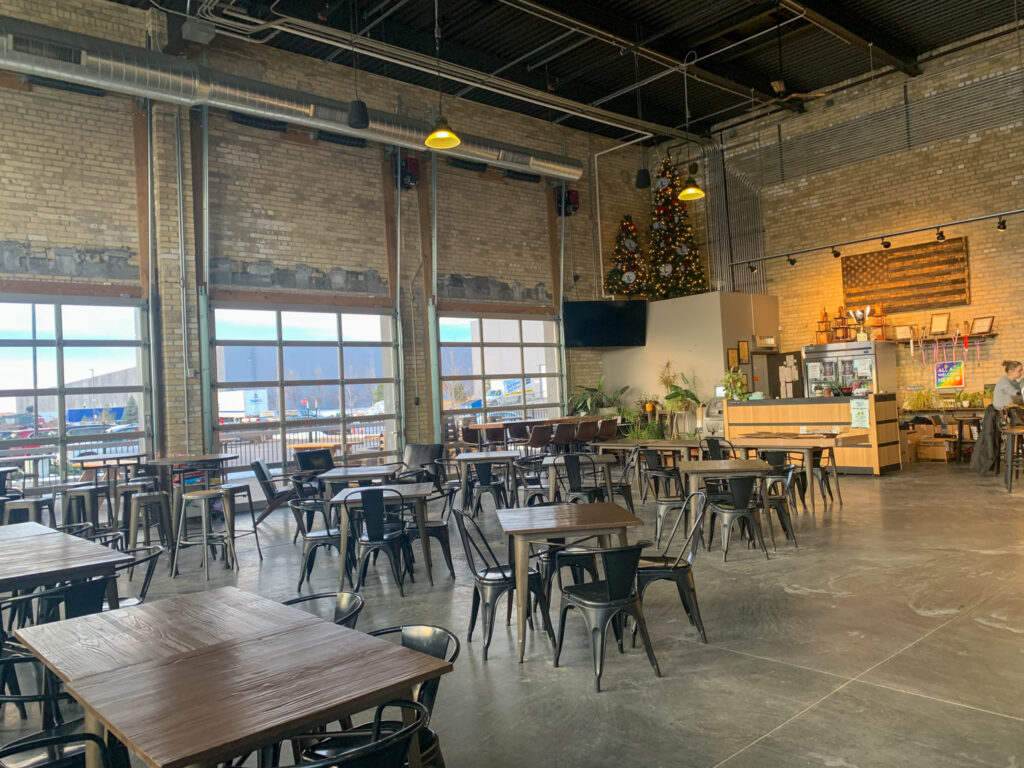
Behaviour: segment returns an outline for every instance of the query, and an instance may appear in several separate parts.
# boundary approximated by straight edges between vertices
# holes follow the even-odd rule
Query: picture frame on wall
[[[748,392],[750,392],[750,389],[748,377],[746,373],[741,374],[744,389]]]
[[[913,337],[913,325],[900,325],[894,327],[894,339],[897,341],[910,341]]]
[[[739,354],[737,348],[727,348],[727,355],[728,367],[731,371],[739,366]]]
[[[929,330],[931,336],[937,336],[946,335],[949,330],[950,313],[939,313],[931,315]]]
[[[970,335],[987,334],[992,332],[994,316],[984,316],[984,317],[973,318],[970,329]]]
[[[745,365],[750,363],[749,346],[749,342],[741,339],[738,343],[738,349],[739,365]]]

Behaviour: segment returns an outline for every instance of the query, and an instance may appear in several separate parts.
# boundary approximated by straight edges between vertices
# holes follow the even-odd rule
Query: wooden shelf
[[[945,336],[930,336],[923,339],[914,339],[915,345],[920,345],[921,343],[936,342],[951,342],[955,338],[958,343],[962,343],[963,336],[943,335]],[[993,333],[969,335],[968,338],[972,344],[975,340],[986,340],[994,338],[999,334],[993,332]],[[896,343],[909,346],[911,340],[896,340]]]

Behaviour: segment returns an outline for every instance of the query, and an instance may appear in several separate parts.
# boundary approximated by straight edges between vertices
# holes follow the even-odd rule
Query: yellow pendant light
[[[697,172],[697,164],[692,162],[689,166],[689,174],[681,190],[678,195],[678,199],[688,201],[703,199],[705,197],[705,193],[696,182],[694,174]]]
[[[438,104],[437,116],[432,126],[430,134],[426,138],[424,142],[429,149],[451,149],[461,145],[461,140],[452,129],[443,115],[441,105],[441,79],[440,56],[441,34],[439,19],[438,0],[434,0],[435,30],[435,51],[437,66],[437,82]]]

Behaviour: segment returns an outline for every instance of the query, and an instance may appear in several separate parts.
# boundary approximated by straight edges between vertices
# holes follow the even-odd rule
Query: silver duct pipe
[[[189,107],[208,106],[421,151],[424,137],[429,133],[430,125],[371,109],[369,129],[357,130],[347,127],[348,104],[212,70],[189,60],[6,17],[0,17],[0,68],[28,75],[33,75]],[[581,161],[463,134],[460,146],[443,154],[502,168],[576,182],[583,174]]]

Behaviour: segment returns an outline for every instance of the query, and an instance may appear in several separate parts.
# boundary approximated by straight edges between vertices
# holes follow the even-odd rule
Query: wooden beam
[[[399,291],[399,277],[397,273],[397,238],[396,234],[397,214],[397,200],[395,170],[393,157],[385,153],[382,145],[379,150],[381,161],[383,201],[384,214],[383,219],[387,260],[388,291],[393,304],[397,302]]]
[[[547,195],[548,229],[551,283],[552,305],[556,314],[559,312],[558,299],[562,276],[560,266],[560,224],[557,212],[557,196],[562,192],[562,185],[554,189],[552,194]]]
[[[32,90],[31,84],[22,80],[22,76],[14,73],[6,72],[0,72],[0,88],[17,91],[28,92]]]
[[[432,160],[432,154],[424,153],[419,157],[420,167],[420,180],[417,186],[417,197],[422,268],[421,270],[424,283],[424,297],[427,302],[434,298],[432,277],[433,271],[432,267],[431,212],[431,198],[426,167]]]
[[[515,303],[480,302],[449,299],[438,300],[438,311],[448,312],[470,313],[492,315],[540,315],[550,317],[555,313],[550,305],[526,305]]]
[[[343,308],[348,307],[394,309],[394,303],[390,296],[358,296],[339,294],[331,292],[306,292],[268,291],[238,288],[227,288],[210,285],[209,292],[211,300],[255,304],[269,304],[301,306],[306,305]]]
[[[151,235],[150,230],[149,195],[148,129],[146,112],[135,100],[132,112],[132,131],[137,223],[139,250],[140,286],[148,286],[149,280]]]
[[[134,284],[100,284],[77,282],[58,282],[41,280],[37,281],[30,280],[0,279],[0,293],[64,296],[88,296],[141,299],[143,295],[141,286]]]

